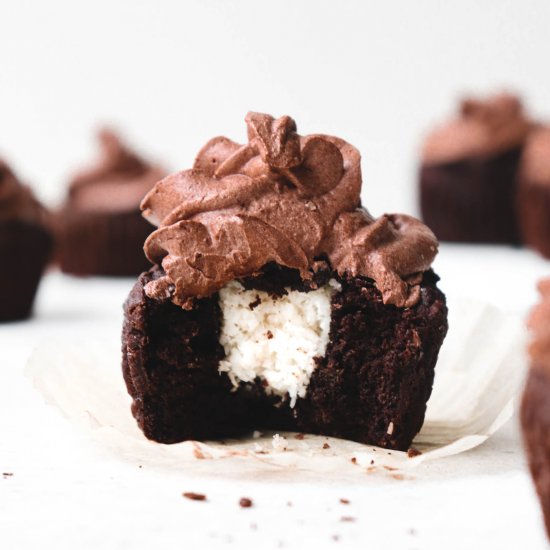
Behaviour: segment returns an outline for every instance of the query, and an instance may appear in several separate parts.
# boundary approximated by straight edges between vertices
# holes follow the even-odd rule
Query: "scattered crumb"
[[[414,528],[410,528],[408,531],[408,534],[412,536],[414,536],[418,533],[417,532]]]
[[[356,457],[352,457],[351,460],[351,461],[353,464],[357,464],[357,459]]]
[[[305,436],[305,434],[301,433],[294,435],[295,439],[300,440],[304,440]]]
[[[294,504],[290,501],[287,501],[287,507],[292,507],[293,505]]]
[[[340,536],[336,534],[335,534],[331,536],[332,540],[336,542],[340,540]]]
[[[6,479],[10,477],[13,477],[14,474],[11,472],[3,472],[2,475],[4,479]]]
[[[394,423],[392,422],[390,422],[387,429],[387,433],[388,435],[392,435],[394,430]]]
[[[370,465],[374,465],[375,463],[374,459],[371,459],[370,464]]]
[[[341,522],[355,522],[356,520],[356,518],[351,516],[342,516],[340,519]]]
[[[250,303],[249,302],[249,306],[250,310],[254,310],[257,306],[261,304],[261,300],[258,294],[256,297],[254,301]]]
[[[272,445],[275,450],[284,451],[286,451],[288,447],[288,443],[286,438],[279,435],[280,434],[276,434],[273,436]]]
[[[206,499],[206,495],[198,493],[192,492],[186,492],[182,493],[182,496],[188,499],[196,501],[205,501]]]
[[[262,432],[257,430],[255,430],[252,435],[253,439],[258,439],[262,436]]]
[[[330,448],[330,445],[329,444],[325,442],[322,447],[324,450],[325,448],[325,450]]]
[[[385,465],[384,464],[383,468],[389,471],[396,471],[397,469],[397,468]]]
[[[395,473],[397,474],[392,474],[393,479],[401,481],[406,479],[404,475],[403,474]]]
[[[272,339],[274,335],[273,334],[271,330],[268,330],[266,333],[267,340],[268,339]]]
[[[244,497],[242,497],[239,501],[239,506],[243,508],[249,508],[253,506],[253,502],[250,498]]]
[[[407,451],[407,456],[410,458],[417,457],[415,456],[419,456],[423,453],[417,449],[413,447],[410,447]]]
[[[339,499],[340,503],[345,504],[345,505],[350,504],[350,500],[345,498],[341,498]]]
[[[142,465],[139,465],[138,468],[141,469],[142,469]]]
[[[369,466],[366,471],[368,472],[366,473],[371,473],[377,471],[377,467],[375,466]]]

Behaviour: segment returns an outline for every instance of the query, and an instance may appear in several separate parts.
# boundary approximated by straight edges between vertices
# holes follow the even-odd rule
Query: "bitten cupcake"
[[[140,276],[126,303],[122,342],[124,378],[133,401],[132,412],[146,437],[164,443],[239,435],[261,427],[336,436],[395,449],[407,449],[422,425],[433,382],[437,356],[448,327],[445,300],[430,266],[439,246],[435,237],[423,223],[409,216],[396,214],[373,217],[360,205],[361,176],[359,151],[341,139],[325,135],[298,136],[294,121],[287,116],[276,119],[264,114],[247,114],[248,143],[241,145],[221,136],[211,140],[200,151],[192,169],[173,174],[158,183],[141,204],[146,217],[158,226],[145,243],[145,252],[155,266]]]
[[[139,203],[145,195],[165,174],[161,168],[152,165],[127,148],[113,132],[105,130],[98,135],[103,154],[97,166],[81,172],[74,177],[69,187],[68,197],[57,217],[58,241],[57,259],[63,272],[78,275],[130,276],[138,274],[149,265],[142,249],[144,241],[153,228],[140,214]]]
[[[530,133],[525,146],[522,157],[518,190],[518,209],[519,225],[524,243],[546,257],[550,259],[550,127],[538,127]]]
[[[550,278],[543,281],[538,285],[541,295],[541,301],[532,313],[529,324],[533,334],[530,350],[531,364],[523,396],[521,408],[521,422],[524,440],[529,466],[542,507],[547,532],[550,538]]]
[[[50,257],[53,241],[47,212],[34,196],[29,188],[21,184],[6,163],[0,160],[0,262],[3,266],[0,270],[0,322],[24,319],[30,315],[37,288],[44,269]]]
[[[516,214],[516,187],[518,167],[523,146],[531,126],[517,97],[506,94],[500,94],[485,100],[467,99],[462,102],[458,117],[436,129],[427,138],[423,147],[419,177],[421,208],[423,220],[434,232],[440,240],[479,243],[503,243],[514,244],[519,242]]]

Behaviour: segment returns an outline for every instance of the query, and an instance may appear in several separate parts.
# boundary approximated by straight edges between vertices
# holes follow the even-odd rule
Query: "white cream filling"
[[[226,356],[220,363],[219,371],[227,373],[235,388],[242,382],[251,382],[258,378],[263,382],[267,393],[289,397],[291,408],[295,405],[297,398],[305,397],[310,378],[315,366],[314,357],[324,356],[329,337],[331,310],[331,296],[341,285],[333,279],[327,285],[307,293],[289,290],[287,295],[274,299],[267,292],[255,290],[245,290],[241,284],[235,281],[228,284],[218,294],[223,317],[220,341],[224,348]],[[257,306],[249,307],[260,299]]]

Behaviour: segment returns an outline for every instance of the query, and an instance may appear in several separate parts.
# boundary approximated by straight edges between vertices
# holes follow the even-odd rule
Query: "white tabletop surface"
[[[525,465],[515,418],[485,444],[469,452],[442,460],[452,460],[457,474],[450,479],[442,462],[427,463],[401,481],[380,474],[365,476],[363,483],[345,484],[327,478],[323,484],[289,483],[276,471],[262,482],[240,479],[225,479],[216,473],[215,461],[210,472],[199,477],[149,466],[141,468],[109,453],[43,401],[24,373],[24,366],[34,347],[48,341],[69,342],[87,337],[111,337],[120,330],[122,302],[132,284],[132,280],[78,279],[54,273],[47,274],[41,286],[33,320],[0,326],[0,472],[14,475],[0,477],[0,546],[5,549],[36,548],[197,548],[201,547],[270,548],[392,548],[399,549],[528,548],[534,550],[547,547],[537,502]],[[444,245],[434,267],[442,277],[441,288],[454,299],[462,297],[481,299],[523,315],[536,298],[535,280],[550,273],[550,264],[529,251],[500,247],[471,247]],[[190,501],[180,496],[185,490],[207,494],[207,502]],[[250,497],[255,505],[245,510],[237,504],[241,497]],[[340,498],[349,499],[349,504],[340,503]]]

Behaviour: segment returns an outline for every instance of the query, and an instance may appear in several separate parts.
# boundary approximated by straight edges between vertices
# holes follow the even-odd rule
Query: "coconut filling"
[[[225,351],[225,358],[219,363],[219,371],[227,374],[236,389],[241,382],[253,382],[257,377],[264,385],[266,393],[289,398],[291,408],[295,405],[297,399],[305,397],[310,378],[315,368],[315,358],[324,356],[329,337],[331,314],[331,297],[341,286],[336,280],[330,280],[328,284],[316,290],[303,292],[287,289],[288,294],[281,297],[272,297],[267,292],[256,290],[246,290],[240,283],[233,281],[219,291],[219,302],[222,312],[222,324],[220,341]]]

